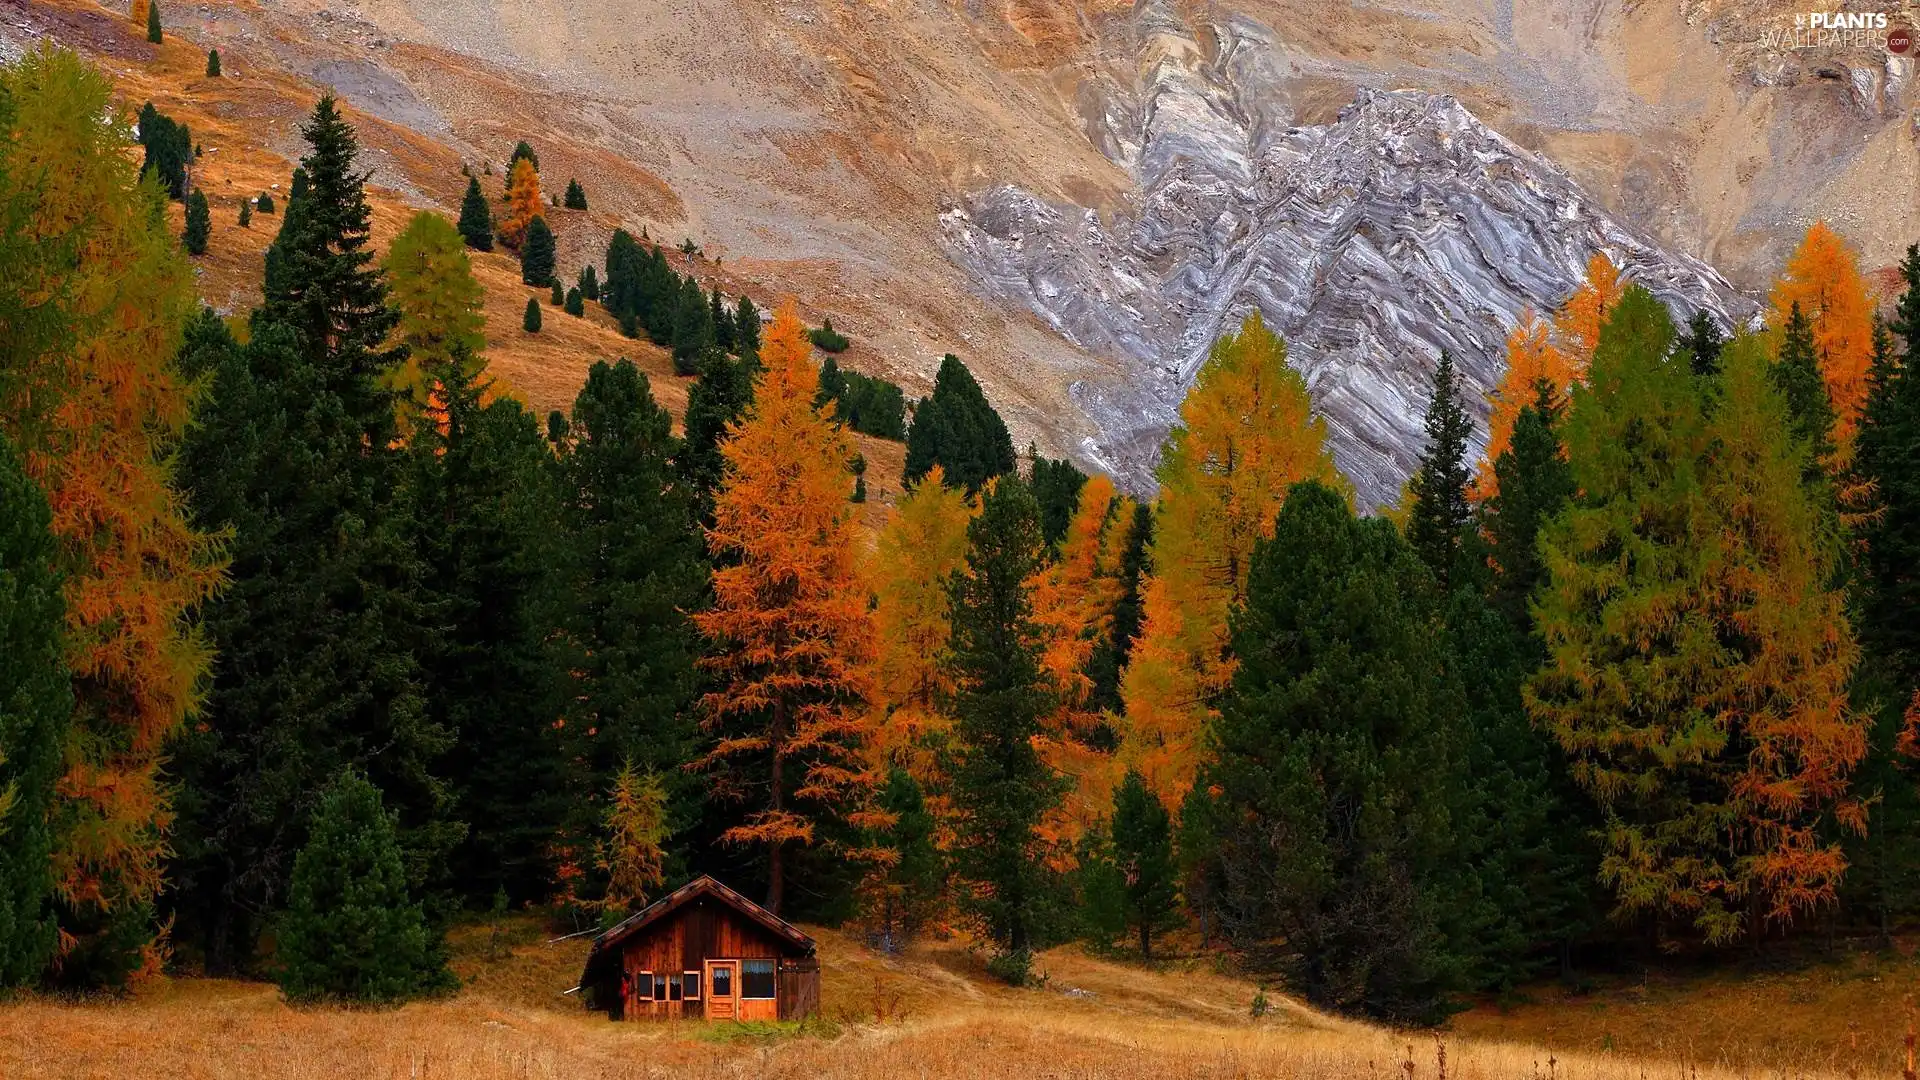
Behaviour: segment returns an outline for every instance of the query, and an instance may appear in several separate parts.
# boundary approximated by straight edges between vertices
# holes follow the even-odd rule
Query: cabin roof
[[[812,955],[817,947],[812,938],[736,891],[707,875],[701,875],[600,934],[593,940],[585,966],[585,973],[592,973],[597,958],[616,952],[624,942],[643,929],[666,918],[701,896],[711,896],[769,932],[774,937],[805,955]]]

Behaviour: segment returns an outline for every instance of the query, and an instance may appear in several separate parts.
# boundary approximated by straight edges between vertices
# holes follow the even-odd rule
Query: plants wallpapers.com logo
[[[1893,55],[1911,55],[1914,51],[1916,34],[1914,28],[1896,20],[1886,12],[1805,11],[1792,14],[1792,27],[1781,25],[1762,31],[1762,45],[1780,49],[1836,48],[1853,49],[1883,49]]]

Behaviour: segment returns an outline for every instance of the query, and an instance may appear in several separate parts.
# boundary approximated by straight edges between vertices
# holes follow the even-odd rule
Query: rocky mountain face
[[[1208,339],[1256,306],[1287,331],[1338,436],[1337,450],[1371,502],[1390,496],[1406,466],[1436,350],[1454,348],[1477,388],[1490,380],[1501,329],[1524,304],[1549,308],[1571,286],[1588,251],[1603,247],[1684,311],[1701,304],[1738,318],[1743,303],[1684,252],[1757,297],[1810,223],[1824,217],[1859,248],[1868,268],[1889,266],[1920,231],[1920,93],[1909,61],[1872,48],[1805,46],[1786,38],[1794,16],[1774,0],[1380,0],[1340,6],[1317,0],[513,0],[276,0],[169,9],[168,32],[220,50],[235,71],[282,72],[394,127],[391,154],[369,165],[412,205],[458,212],[459,177],[426,176],[421,163],[455,156],[481,172],[528,138],[557,177],[578,176],[590,188],[594,217],[560,236],[563,273],[602,253],[612,226],[702,246],[727,287],[769,301],[791,295],[854,339],[848,363],[925,393],[944,352],[964,356],[1022,444],[1074,455],[1143,487],[1161,431]],[[297,151],[297,124],[236,101],[249,137],[283,155]],[[95,0],[0,0],[0,32],[48,13],[104,12]],[[570,399],[568,367],[536,376]]]
[[[1451,96],[1364,88],[1331,124],[1295,125],[1270,30],[1241,19],[1211,25],[1217,48],[1203,50],[1171,13],[1146,23],[1136,84],[1103,77],[1084,98],[1091,140],[1140,181],[1137,201],[1104,219],[1096,210],[1050,202],[1013,186],[993,186],[947,211],[942,220],[951,252],[993,295],[1029,308],[1059,333],[1087,350],[1131,358],[1137,379],[1081,388],[1080,401],[1102,430],[1082,451],[1143,487],[1158,445],[1211,342],[1255,310],[1283,334],[1328,426],[1334,456],[1368,507],[1391,501],[1416,463],[1433,369],[1442,350],[1452,353],[1476,404],[1504,373],[1504,338],[1525,309],[1550,312],[1577,286],[1591,253],[1602,251],[1685,318],[1705,307],[1725,326],[1750,320],[1757,307],[1704,262],[1662,248],[1605,212],[1563,172],[1489,129]]]

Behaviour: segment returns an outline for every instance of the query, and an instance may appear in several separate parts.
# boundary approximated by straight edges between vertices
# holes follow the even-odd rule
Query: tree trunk
[[[771,810],[777,815],[784,810],[784,745],[786,734],[787,709],[785,700],[777,700],[774,704],[774,713],[770,732],[771,766]],[[784,840],[776,839],[770,844],[767,910],[778,917],[781,913],[784,890],[783,862],[782,853]]]
[[[1143,916],[1139,929],[1139,940],[1143,961],[1151,961],[1150,938],[1150,927],[1147,919]]]

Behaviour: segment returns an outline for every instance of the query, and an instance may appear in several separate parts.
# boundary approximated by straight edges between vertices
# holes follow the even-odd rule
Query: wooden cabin
[[[818,1010],[820,970],[813,939],[710,876],[701,876],[594,938],[581,979],[589,1008],[606,1011],[611,1019],[791,1020],[804,1018]]]

